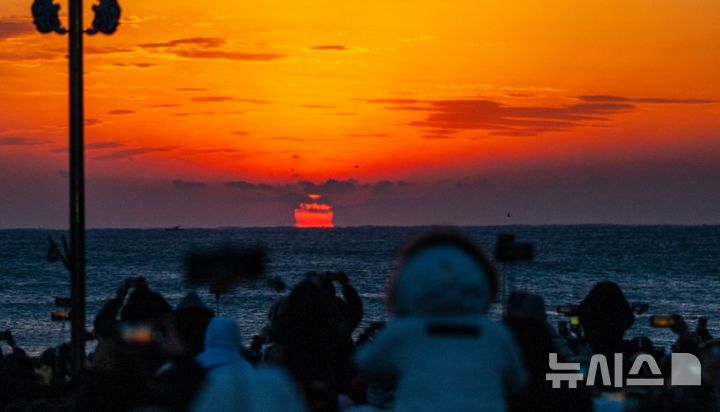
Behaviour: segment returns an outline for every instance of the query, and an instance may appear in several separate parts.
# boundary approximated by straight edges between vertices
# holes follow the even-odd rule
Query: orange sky
[[[361,2],[293,1],[215,2],[120,0],[124,17],[116,35],[86,37],[87,178],[197,182],[205,184],[234,181],[282,185],[333,179],[373,182],[384,180],[428,181],[476,176],[576,170],[586,168],[613,170],[622,165],[719,158],[720,152],[720,24],[720,3],[714,0],[560,1],[408,1],[366,0]],[[0,100],[0,171],[7,176],[53,176],[67,168],[67,65],[65,55],[67,36],[36,34],[29,19],[30,0],[4,0],[0,15]]]

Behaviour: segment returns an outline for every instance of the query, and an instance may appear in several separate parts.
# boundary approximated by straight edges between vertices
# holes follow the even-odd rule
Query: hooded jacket
[[[508,330],[500,323],[490,320],[486,315],[492,299],[491,287],[487,275],[477,261],[466,252],[452,245],[433,245],[411,256],[396,273],[389,299],[392,310],[396,315],[380,333],[367,345],[358,349],[355,360],[360,370],[369,377],[397,376],[399,380],[395,401],[397,411],[506,411],[506,397],[522,387],[527,379],[520,353]]]
[[[230,411],[272,412],[277,411],[298,412],[304,410],[293,384],[281,371],[271,368],[254,369],[240,354],[242,343],[239,327],[233,319],[221,317],[214,317],[207,328],[204,351],[196,357],[196,361],[207,370],[206,380],[198,396],[193,403],[191,410],[195,412]]]

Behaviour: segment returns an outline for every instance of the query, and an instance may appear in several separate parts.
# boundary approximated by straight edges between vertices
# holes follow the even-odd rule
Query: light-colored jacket
[[[205,350],[195,358],[199,364],[207,370],[204,384],[189,410],[197,412],[234,411],[265,412],[304,412],[305,408],[299,397],[294,384],[281,369],[268,367],[254,368],[239,354],[242,347],[241,335],[236,322],[228,318],[215,317],[208,326],[205,341]]]
[[[519,350],[507,329],[500,323],[489,319],[486,315],[491,299],[487,277],[471,257],[454,246],[434,246],[418,253],[405,263],[396,276],[392,299],[394,312],[399,315],[389,321],[386,329],[382,331],[367,345],[358,349],[356,362],[360,370],[369,377],[397,376],[399,380],[395,399],[396,411],[483,411],[502,412],[506,410],[506,398],[525,384],[527,376]]]

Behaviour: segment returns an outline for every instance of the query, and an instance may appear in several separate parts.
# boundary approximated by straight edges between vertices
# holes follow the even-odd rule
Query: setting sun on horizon
[[[315,194],[311,194],[307,196],[311,201],[300,203],[298,207],[294,210],[295,224],[295,228],[333,228],[334,226],[333,219],[334,213],[330,204],[320,203],[321,195]]]
[[[115,35],[85,36],[85,97],[88,224],[95,227],[160,226],[293,226],[291,211],[310,193],[317,193],[343,213],[335,217],[336,226],[437,223],[480,224],[507,223],[506,210],[513,210],[512,223],[699,223],[720,221],[713,185],[720,176],[720,74],[716,67],[720,59],[720,2],[700,0],[579,3],[570,0],[485,2],[473,0],[332,2],[324,0],[202,3],[187,1],[119,0],[123,17]],[[0,99],[0,197],[0,227],[63,227],[67,173],[67,36],[42,35],[33,29],[29,0],[6,0],[0,13]],[[67,2],[59,1],[62,21],[67,21]],[[86,24],[92,20],[91,2],[86,0]]]

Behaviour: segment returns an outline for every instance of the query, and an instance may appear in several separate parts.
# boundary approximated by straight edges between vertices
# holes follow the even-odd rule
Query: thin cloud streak
[[[163,147],[145,147],[131,148],[111,151],[111,152],[100,156],[94,157],[93,160],[109,161],[114,160],[131,159],[134,157],[151,153],[164,152],[169,152],[178,149],[180,146],[165,146]]]
[[[39,145],[47,143],[47,141],[25,137],[8,136],[10,137],[0,137],[0,146],[32,146]]]
[[[311,47],[311,50],[326,51],[345,51],[349,49],[346,46],[342,45],[317,45],[319,46],[315,46]]]

